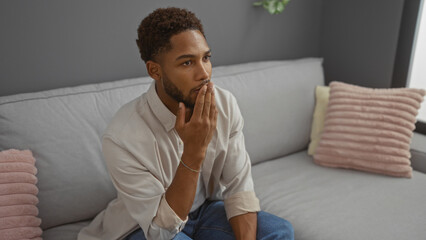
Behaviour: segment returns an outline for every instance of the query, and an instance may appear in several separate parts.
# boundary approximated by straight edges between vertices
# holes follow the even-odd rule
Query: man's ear
[[[146,62],[146,67],[147,71],[151,78],[152,78],[157,81],[160,81],[161,77],[161,66],[157,63],[153,61],[150,60]]]

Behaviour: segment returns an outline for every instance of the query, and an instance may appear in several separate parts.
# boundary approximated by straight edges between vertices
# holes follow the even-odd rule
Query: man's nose
[[[210,71],[211,67],[209,63],[207,63],[201,62],[197,70],[197,80],[204,81],[209,79],[210,75]]]

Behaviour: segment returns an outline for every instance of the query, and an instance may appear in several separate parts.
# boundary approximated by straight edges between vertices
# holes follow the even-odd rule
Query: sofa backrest
[[[315,101],[315,86],[324,84],[324,79],[322,65],[322,59],[313,58],[288,61],[283,61],[278,65],[255,67],[247,65],[245,71],[228,71],[225,75],[212,77],[216,85],[220,86],[232,92],[236,98],[244,119],[244,131],[246,147],[253,164],[281,157],[304,149],[308,147]]]
[[[120,106],[146,91],[151,80],[146,79],[132,79],[113,82],[58,89],[34,93],[22,94],[0,98],[0,150],[12,148],[21,149],[29,149],[33,152],[36,162],[39,193],[39,215],[42,220],[41,228],[45,229],[59,225],[91,218],[106,207],[109,201],[116,197],[116,191],[112,184],[102,159],[100,138],[109,121]]]
[[[147,90],[152,80],[146,77],[94,84],[0,97],[0,150],[11,149],[31,149],[36,160],[39,194],[39,210],[43,229],[92,218],[107,206],[110,201],[116,197],[116,192],[111,182],[102,158],[100,138],[110,119],[121,106],[139,96]],[[314,90],[316,85],[323,85],[322,60],[313,58],[290,61],[266,61],[218,67],[214,67],[212,79],[215,84],[231,91],[236,97],[245,121],[244,133],[246,140],[246,147],[254,164],[292,153],[306,148],[309,140],[310,125],[314,106]]]

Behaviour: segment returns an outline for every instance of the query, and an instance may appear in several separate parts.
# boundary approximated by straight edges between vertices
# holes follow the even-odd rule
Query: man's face
[[[162,81],[161,84],[157,84],[157,91],[160,97],[165,104],[166,105],[170,104],[175,105],[179,102],[183,102],[188,108],[193,108],[199,91],[201,87],[209,82],[211,78],[212,68],[210,60],[211,53],[204,36],[197,30],[189,30],[170,37],[170,41],[172,48],[167,52],[160,55]]]

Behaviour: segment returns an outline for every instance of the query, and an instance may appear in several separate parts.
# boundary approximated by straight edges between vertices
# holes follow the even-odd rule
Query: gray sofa
[[[315,164],[307,152],[315,101],[314,91],[316,85],[324,85],[322,59],[309,58],[291,61],[267,61],[215,67],[212,79],[216,85],[229,90],[235,95],[245,120],[244,134],[247,148],[253,164],[252,171],[255,187],[262,209],[287,219],[294,225],[296,240],[409,239],[426,239],[426,136],[414,132],[411,148],[414,171],[412,179],[391,177],[351,170],[321,167]],[[145,77],[109,82],[0,97],[0,150],[14,148],[32,150],[36,160],[39,194],[39,215],[42,219],[43,236],[44,240],[57,239],[75,239],[80,229],[85,226],[117,196],[102,159],[100,138],[109,121],[120,106],[145,92],[152,80]]]

